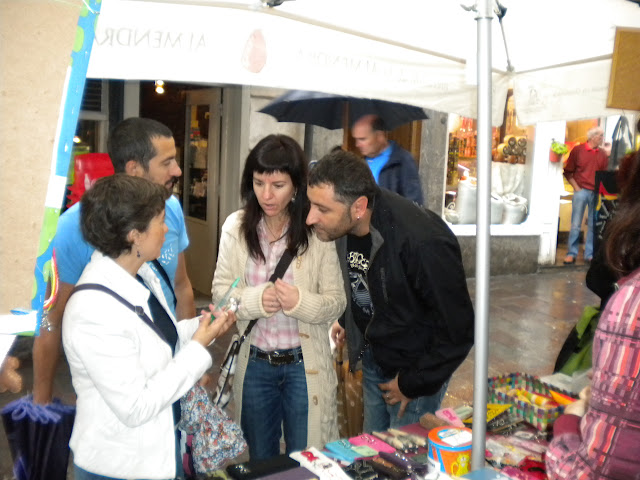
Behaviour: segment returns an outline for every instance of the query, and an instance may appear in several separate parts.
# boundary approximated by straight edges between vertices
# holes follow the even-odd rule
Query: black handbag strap
[[[290,249],[286,249],[279,261],[274,271],[269,280],[271,282],[275,282],[278,278],[282,278],[294,257],[294,255]],[[252,319],[246,329],[240,338],[239,337],[238,343],[235,349],[233,349],[237,351],[248,336],[255,325],[259,319]],[[229,353],[235,353],[234,351]]]
[[[101,291],[113,297],[136,314],[140,318],[164,341],[169,344],[166,338],[162,332],[153,321],[149,318],[144,310],[142,306],[135,306],[114,291],[103,285],[99,284],[88,283],[75,286],[70,295],[70,296],[79,291],[86,290],[94,290]]]
[[[167,285],[171,292],[173,296],[173,302],[174,310],[177,306],[177,297],[174,290],[173,286],[166,271],[158,259],[154,259],[152,262],[156,269],[163,279]]]

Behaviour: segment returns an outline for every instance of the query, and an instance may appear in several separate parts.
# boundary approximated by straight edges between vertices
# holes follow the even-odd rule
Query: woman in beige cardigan
[[[252,461],[268,458],[280,454],[280,438],[283,433],[287,453],[311,446],[322,447],[325,443],[338,437],[336,402],[337,381],[329,344],[329,326],[344,312],[346,301],[335,244],[320,242],[305,222],[309,207],[306,193],[307,163],[301,148],[292,138],[282,135],[269,135],[260,141],[248,155],[241,181],[241,193],[245,207],[228,217],[223,226],[217,264],[212,287],[213,300],[217,302],[238,276],[241,280],[233,295],[240,300],[237,318],[239,332],[243,333],[252,319],[259,319],[241,348],[233,384],[236,411],[246,437]],[[294,257],[282,278],[272,282],[268,281],[283,253],[287,249],[294,252]]]

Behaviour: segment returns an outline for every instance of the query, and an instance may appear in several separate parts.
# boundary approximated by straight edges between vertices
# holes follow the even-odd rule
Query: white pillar
[[[549,153],[552,140],[564,143],[566,122],[562,121],[544,122],[536,125],[532,174],[531,205],[530,217],[538,222],[542,227],[538,260],[539,265],[554,265],[556,258],[557,236],[559,217],[560,197],[564,189],[562,176],[563,166],[562,162],[554,163],[549,160]]]

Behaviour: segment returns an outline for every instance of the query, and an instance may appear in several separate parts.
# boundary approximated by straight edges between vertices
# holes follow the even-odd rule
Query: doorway
[[[219,223],[220,146],[221,106],[221,88],[211,88],[186,92],[186,106],[184,131],[183,182],[181,198],[190,245],[185,252],[186,265],[188,274],[194,289],[202,293],[210,292],[217,254]]]
[[[221,227],[226,217],[240,207],[239,185],[242,160],[248,152],[248,115],[249,93],[247,88],[238,86],[208,85],[165,82],[163,95],[156,92],[154,81],[141,81],[140,86],[140,116],[157,119],[168,126],[172,130],[176,142],[177,158],[183,173],[174,189],[174,194],[182,204],[190,245],[184,252],[187,270],[193,289],[210,299],[211,282],[217,256],[217,249]]]

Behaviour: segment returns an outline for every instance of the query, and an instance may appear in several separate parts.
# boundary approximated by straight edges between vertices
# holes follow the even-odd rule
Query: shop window
[[[530,195],[531,173],[528,163],[532,157],[534,128],[520,128],[516,120],[513,96],[508,96],[503,126],[492,128],[491,197],[491,224],[518,224],[526,221]],[[445,204],[445,219],[452,224],[476,224],[477,188],[477,122],[473,119],[450,114],[449,119],[449,140],[446,179]]]
[[[208,175],[208,160],[209,146],[208,135],[209,131],[210,109],[209,105],[205,104],[199,105],[189,105],[188,109],[190,116],[189,145],[186,160],[189,169],[188,176],[190,180],[188,198],[185,194],[184,202],[186,205],[187,216],[207,221],[207,213]]]

